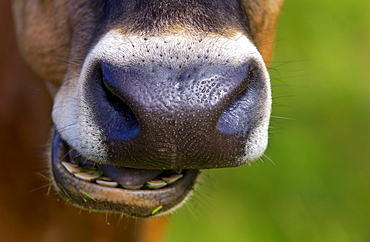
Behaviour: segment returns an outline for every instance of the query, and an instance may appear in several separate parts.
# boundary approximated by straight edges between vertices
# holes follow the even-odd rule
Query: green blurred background
[[[274,62],[270,71],[272,78],[274,105],[273,116],[279,116],[272,119],[270,145],[266,154],[273,162],[266,158],[250,166],[206,171],[193,199],[172,218],[166,241],[352,241],[370,241],[370,64],[370,0],[327,0],[293,1],[286,1],[279,23]]]

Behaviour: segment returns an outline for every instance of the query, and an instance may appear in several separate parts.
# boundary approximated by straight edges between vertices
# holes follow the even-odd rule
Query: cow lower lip
[[[70,203],[75,206],[92,211],[100,211],[122,213],[130,216],[141,217],[147,217],[163,215],[172,211],[181,205],[191,193],[199,172],[198,170],[182,170],[183,177],[179,180],[163,188],[156,190],[129,190],[121,188],[103,186],[76,178],[63,167],[62,162],[70,162],[67,154],[68,148],[61,139],[59,133],[55,132],[52,148],[51,174],[53,184],[59,194],[63,197]]]

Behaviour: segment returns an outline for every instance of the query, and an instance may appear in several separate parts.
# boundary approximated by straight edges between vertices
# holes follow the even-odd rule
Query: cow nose
[[[91,96],[89,101],[100,106],[101,112],[97,120],[105,120],[101,124],[109,154],[113,154],[110,162],[117,165],[122,165],[135,168],[171,169],[176,168],[204,168],[217,166],[217,162],[232,160],[243,152],[241,137],[247,128],[249,119],[244,109],[250,101],[245,95],[249,81],[249,76],[253,67],[253,63],[247,62],[238,66],[216,65],[167,67],[163,65],[155,65],[144,68],[137,66],[119,66],[109,63],[101,63],[100,70],[102,82],[101,87],[104,101],[96,98],[100,95]],[[114,112],[104,112],[104,110],[114,110]]]

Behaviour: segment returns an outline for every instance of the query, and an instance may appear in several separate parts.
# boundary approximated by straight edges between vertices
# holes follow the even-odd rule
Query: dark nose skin
[[[246,95],[251,64],[247,63],[236,67],[223,65],[215,66],[211,65],[179,67],[172,69],[161,66],[152,66],[146,69],[133,66],[118,67],[108,63],[102,63],[99,69],[101,80],[100,85],[95,86],[103,95],[91,95],[88,100],[100,111],[95,112],[95,117],[103,131],[105,144],[111,155],[108,160],[109,164],[134,168],[157,169],[194,169],[219,167],[233,161],[244,152],[242,139],[248,129],[248,114],[242,110],[249,104]],[[112,106],[116,113],[104,113],[104,105]]]

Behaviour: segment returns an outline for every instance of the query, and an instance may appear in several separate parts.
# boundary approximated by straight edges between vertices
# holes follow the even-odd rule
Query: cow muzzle
[[[179,206],[191,192],[200,169],[237,166],[254,161],[262,155],[267,145],[267,132],[271,106],[271,98],[268,74],[262,58],[256,48],[244,34],[240,33],[227,37],[210,34],[204,37],[185,34],[176,34],[160,36],[130,36],[121,34],[117,31],[110,31],[95,46],[87,56],[78,77],[69,79],[63,86],[57,95],[53,111],[55,130],[52,167],[55,183],[61,193],[78,206],[94,210],[116,211],[135,216],[146,217],[166,213]]]

